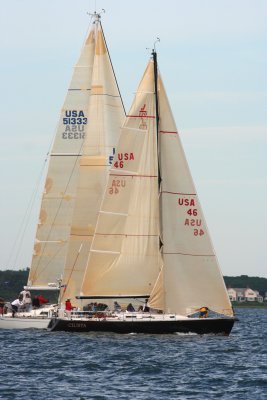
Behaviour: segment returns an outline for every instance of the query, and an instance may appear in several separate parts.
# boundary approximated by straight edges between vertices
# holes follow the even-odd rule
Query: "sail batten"
[[[115,254],[120,254],[120,252],[111,251],[105,250],[100,250],[92,249],[89,251],[96,253],[100,253]]]
[[[118,215],[125,216],[129,215],[126,213],[120,213],[116,212],[118,213],[107,211],[101,210],[98,212],[105,214]]]

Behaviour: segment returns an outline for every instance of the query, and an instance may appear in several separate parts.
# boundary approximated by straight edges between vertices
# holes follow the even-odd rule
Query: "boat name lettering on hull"
[[[71,322],[69,324],[68,322],[68,327],[73,328],[86,328],[86,324],[85,323]]]

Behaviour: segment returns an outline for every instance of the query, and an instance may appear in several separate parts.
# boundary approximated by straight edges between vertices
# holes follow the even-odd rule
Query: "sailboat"
[[[59,292],[59,302],[64,302],[69,296],[75,304],[75,294],[80,289],[97,218],[107,179],[107,174],[113,160],[115,149],[125,114],[124,108],[102,27],[100,14],[95,12],[92,16],[92,24],[83,46],[70,83],[60,116],[53,145],[49,157],[49,163],[44,191],[42,198],[32,260],[26,290],[55,290]],[[42,309],[34,310],[30,313],[17,313],[15,318],[11,318],[11,314],[0,317],[0,328],[9,327],[23,328],[27,327],[46,328],[54,311],[54,307],[46,307],[46,311]]]
[[[138,88],[131,108],[122,128],[112,167],[109,172],[109,178],[101,206],[80,293],[77,297],[82,300],[107,302],[116,300],[116,304],[124,302],[122,310],[107,308],[102,312],[73,312],[71,317],[57,317],[52,319],[48,328],[52,331],[62,330],[87,332],[94,331],[125,333],[149,333],[212,334],[229,335],[235,320],[234,313],[230,302],[195,188],[157,64],[157,53],[154,49]],[[139,301],[146,304],[141,310],[127,310],[125,306],[129,301],[131,306]],[[204,308],[206,312],[201,314],[206,318],[199,318],[199,311]]]

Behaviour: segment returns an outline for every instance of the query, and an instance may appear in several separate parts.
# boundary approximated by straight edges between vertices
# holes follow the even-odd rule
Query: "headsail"
[[[163,84],[159,73],[158,78],[159,124],[159,160],[161,176],[160,202],[161,216],[161,236],[163,244],[162,253],[164,266],[161,273],[162,277],[158,281],[151,296],[150,303],[151,307],[160,308],[164,303],[164,311],[186,315],[192,313],[201,306],[206,306],[218,313],[232,315],[232,309],[211,241],[209,233],[190,172],[175,123]]]
[[[63,277],[63,284],[67,287],[62,291],[61,299],[72,298],[72,304],[75,304],[75,296],[79,294],[82,281],[94,232],[98,214],[107,180],[107,173],[111,166],[121,126],[125,117],[124,109],[109,55],[99,17],[97,18],[88,39],[94,42],[95,50],[92,68],[91,89],[88,107],[89,120],[87,127],[87,134],[84,143],[80,160],[78,185],[75,205],[71,228],[69,245]]]
[[[123,109],[107,54],[100,22],[99,15],[95,14],[94,22],[88,36],[85,41],[78,61],[74,68],[74,72],[60,116],[56,134],[50,157],[44,194],[42,199],[41,208],[28,284],[33,287],[38,286],[46,286],[50,282],[55,282],[62,277],[67,257],[72,262],[69,246],[70,230],[75,235],[83,235],[84,231],[93,233],[93,228],[85,226],[84,212],[77,213],[77,209],[84,208],[84,204],[91,206],[101,196],[106,174],[108,160],[108,155],[112,155],[117,135],[113,133],[115,125],[117,131],[123,116]],[[87,168],[88,164],[94,166],[96,179],[92,182],[90,188],[84,188],[90,177],[86,178],[83,167]],[[68,284],[70,274],[66,271],[63,277]],[[108,125],[112,133],[108,137],[105,133]],[[105,112],[109,106],[111,110],[108,117]],[[88,148],[89,134],[92,147]],[[90,193],[92,186],[97,194]],[[80,194],[86,192],[84,200]],[[78,248],[81,246],[78,236]],[[75,252],[77,246],[73,246]],[[108,101],[105,99],[110,95]],[[96,121],[100,122],[98,127]],[[96,210],[91,210],[94,214]]]

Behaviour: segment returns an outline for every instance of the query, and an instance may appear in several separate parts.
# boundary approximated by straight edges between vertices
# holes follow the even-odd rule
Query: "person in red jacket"
[[[42,306],[44,304],[48,303],[49,301],[50,300],[46,299],[40,294],[39,296],[38,294],[39,305]]]
[[[71,302],[69,298],[68,298],[65,303],[65,310],[68,318],[70,319],[71,315],[72,307],[73,309]]]

